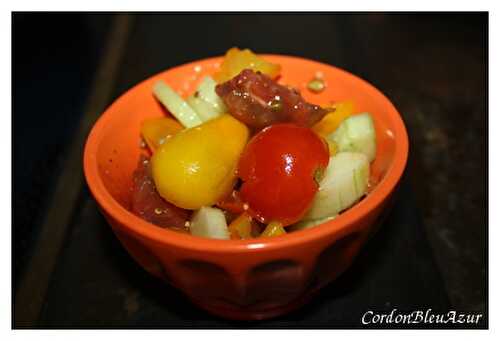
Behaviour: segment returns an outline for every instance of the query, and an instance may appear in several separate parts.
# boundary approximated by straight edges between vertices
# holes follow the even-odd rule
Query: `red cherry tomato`
[[[238,175],[243,181],[240,192],[241,199],[248,204],[250,213],[261,222],[268,222],[272,220],[278,220],[285,226],[299,221],[307,211],[318,189],[318,182],[328,164],[329,158],[329,150],[325,141],[310,129],[292,124],[276,124],[263,129],[250,140],[241,156],[238,167]]]

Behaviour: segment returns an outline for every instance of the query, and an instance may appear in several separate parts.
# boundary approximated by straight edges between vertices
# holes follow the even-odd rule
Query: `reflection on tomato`
[[[318,188],[318,182],[329,162],[329,151],[326,142],[310,129],[292,124],[275,124],[264,129],[253,137],[246,147],[240,159],[238,167],[238,175],[243,181],[240,192],[241,199],[248,204],[250,213],[261,222],[268,222],[272,220],[280,221],[284,226],[292,224],[300,220],[309,207]]]

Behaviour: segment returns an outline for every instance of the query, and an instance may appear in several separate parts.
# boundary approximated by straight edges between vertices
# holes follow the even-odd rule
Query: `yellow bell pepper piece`
[[[211,206],[230,193],[236,180],[236,169],[237,163],[249,137],[249,130],[245,125],[230,115],[226,114],[195,127],[183,130],[170,138],[160,146],[151,159],[153,179],[160,195],[166,200],[181,208],[190,209],[198,209],[203,206]]]
[[[153,152],[159,148],[166,140],[174,135],[183,129],[183,126],[177,121],[171,118],[165,117],[157,118],[148,119],[143,122],[141,126],[141,134],[148,146]]]
[[[281,223],[277,221],[271,221],[266,227],[264,231],[261,233],[261,237],[273,237],[278,236],[284,234],[286,234],[286,231]]]
[[[329,139],[325,139],[328,145],[329,149],[329,154],[330,156],[334,156],[337,153],[338,149],[337,144]]]
[[[244,212],[235,219],[234,219],[228,227],[231,234],[231,239],[247,239],[252,237],[251,233],[252,225],[252,217],[248,213]]]
[[[274,64],[266,61],[256,55],[248,49],[241,50],[236,47],[233,47],[227,51],[219,71],[213,77],[217,83],[222,83],[231,79],[240,73],[243,69],[251,69],[256,72],[258,71],[269,76],[269,77],[274,78],[278,76],[281,69],[280,65]]]
[[[326,136],[335,131],[341,123],[344,120],[350,116],[354,113],[354,106],[353,102],[349,101],[335,103],[333,106],[334,111],[328,113],[324,116],[322,120],[315,124],[312,128],[315,132],[322,136]]]

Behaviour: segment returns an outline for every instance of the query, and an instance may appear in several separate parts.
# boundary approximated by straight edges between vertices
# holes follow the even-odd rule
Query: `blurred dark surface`
[[[14,256],[14,278],[16,287],[19,278],[29,259],[31,250],[38,236],[38,228],[49,203],[54,183],[60,173],[66,149],[81,118],[90,89],[91,80],[99,62],[105,35],[109,28],[110,16],[98,15],[90,17],[76,14],[14,14],[12,18],[13,28],[13,138],[14,172],[13,186]]]
[[[251,14],[239,15],[135,15],[111,101],[136,83],[164,69],[193,60],[222,54],[231,46],[248,47],[257,52],[298,55],[338,66],[362,77],[381,89],[394,103],[404,118],[411,140],[408,180],[387,225],[370,245],[355,267],[338,283],[326,289],[324,298],[296,313],[275,322],[275,326],[297,324],[306,326],[355,326],[356,313],[370,305],[380,309],[412,307],[420,302],[422,306],[445,308],[448,303],[457,310],[487,311],[486,143],[487,133],[487,50],[488,14],[372,14],[348,15]],[[20,281],[30,259],[30,252],[36,244],[40,222],[50,202],[51,189],[61,173],[67,145],[83,113],[84,104],[91,91],[90,82],[100,61],[105,38],[114,15],[54,14],[13,14],[14,220],[14,287]],[[157,287],[121,250],[97,212],[95,205],[84,189],[72,222],[68,227],[68,238],[53,276],[39,322],[40,326],[180,326],[187,321],[194,326],[229,326],[227,322],[216,321],[193,309],[177,310],[170,306],[186,304],[172,289]],[[382,252],[381,261],[368,272],[370,252]],[[389,274],[402,276],[398,281],[386,280]],[[347,295],[336,295],[337,289]]]

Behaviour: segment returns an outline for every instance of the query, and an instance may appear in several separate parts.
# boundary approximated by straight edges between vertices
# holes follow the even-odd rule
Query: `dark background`
[[[73,284],[73,292],[79,289],[77,277],[100,276],[109,282],[118,279],[105,276],[112,270],[96,270],[91,261],[114,268],[116,264],[103,261],[111,256],[109,250],[124,253],[107,229],[77,172],[74,182],[79,194],[73,199],[73,206],[54,207],[58,194],[54,190],[62,177],[79,165],[83,140],[79,132],[89,133],[86,124],[93,122],[99,113],[118,96],[139,81],[167,68],[193,60],[222,54],[231,46],[247,47],[257,52],[296,55],[332,64],[362,77],[380,89],[392,100],[403,116],[410,135],[410,160],[399,201],[387,224],[397,231],[400,225],[408,226],[408,233],[383,231],[378,243],[402,244],[402,238],[410,238],[410,248],[419,249],[409,256],[427,271],[407,274],[404,266],[390,263],[395,257],[387,256],[387,264],[377,273],[392,272],[397,267],[420,294],[392,288],[402,303],[412,294],[417,301],[426,295],[418,282],[423,272],[430,271],[430,282],[443,289],[427,295],[429,305],[487,313],[487,144],[487,79],[488,13],[348,14],[154,14],[120,14],[127,29],[119,30],[120,20],[115,14],[51,13],[13,13],[13,218],[13,294],[16,313],[24,308],[16,305],[23,301],[19,292],[27,273],[32,271],[37,248],[56,248],[54,266],[45,270],[48,279],[41,303],[28,326],[129,326],[138,321],[162,321],[160,304],[154,296],[140,301],[146,291],[151,291],[149,280],[123,253],[118,263],[123,271],[133,273],[131,278],[120,278],[124,281],[138,281],[146,285],[131,293],[122,288],[115,289],[126,302],[120,306],[121,312],[113,311],[113,301],[105,302],[108,316],[114,312],[116,320],[107,320],[84,304],[90,300],[83,291],[75,302],[64,296],[64,289]],[[61,230],[62,243],[51,245],[48,213],[52,209],[69,210],[71,217]],[[212,326],[192,321],[212,321],[199,313],[191,315],[173,310],[168,316],[177,322],[163,327],[183,325],[180,321],[191,321],[192,326]],[[118,55],[115,72],[101,71],[101,78],[95,78],[110,54]],[[353,318],[338,316],[331,326],[356,326]],[[345,275],[338,286],[346,286],[359,279],[356,274]],[[325,308],[312,306],[306,313],[311,317],[319,317]],[[352,294],[353,302],[363,302],[367,299],[360,289]],[[342,307],[341,295],[328,298]],[[174,304],[184,304],[176,301],[176,292],[170,289]],[[100,89],[107,86],[110,95],[105,97]],[[66,312],[64,302],[72,302],[72,308]],[[86,247],[94,248],[95,254],[87,255]],[[142,308],[127,310],[139,301]],[[89,263],[79,264],[86,257],[90,257]],[[377,277],[374,270],[366,276]],[[315,326],[330,327],[327,322]],[[101,300],[108,298],[104,289]],[[155,310],[155,317],[145,314]],[[301,320],[300,314],[291,319]]]

